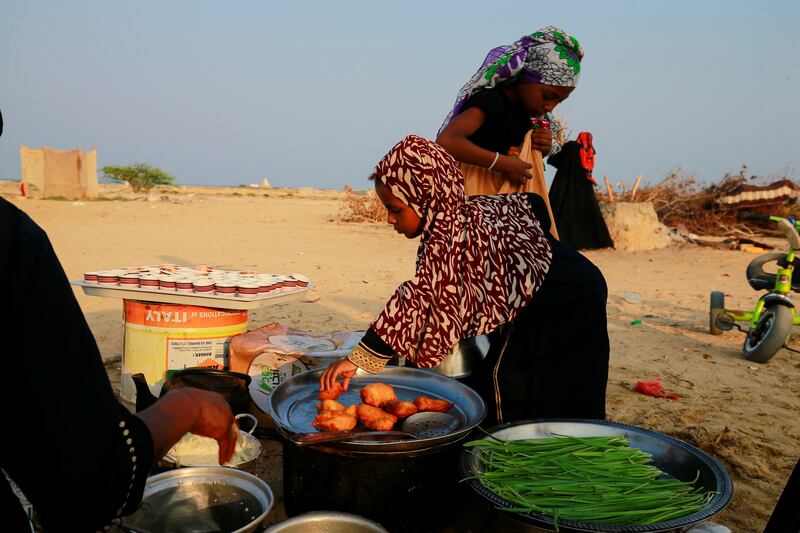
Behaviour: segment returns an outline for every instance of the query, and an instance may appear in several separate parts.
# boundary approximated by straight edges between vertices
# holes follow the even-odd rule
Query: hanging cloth
[[[598,185],[592,174],[594,166],[595,152],[592,141],[592,134],[588,132],[581,132],[576,141],[580,149],[580,157],[581,165],[586,172],[586,176],[594,185]]]
[[[577,141],[566,142],[560,152],[548,158],[548,163],[557,169],[549,194],[549,198],[554,218],[559,229],[560,240],[577,250],[613,247],[613,243],[599,207],[592,182],[587,179],[588,175],[581,158],[581,147]],[[591,152],[593,164],[594,148]]]

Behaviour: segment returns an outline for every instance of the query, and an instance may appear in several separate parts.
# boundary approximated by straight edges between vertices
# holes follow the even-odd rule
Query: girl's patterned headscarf
[[[538,221],[533,214],[525,193],[464,198],[463,177],[455,160],[441,146],[412,134],[400,142],[377,164],[376,177],[397,197],[425,219],[417,259],[415,277],[399,287],[371,327],[395,352],[408,358],[418,367],[428,368],[435,366],[450,353],[460,339],[486,333],[513,319],[541,285],[551,260],[551,250]]]
[[[518,80],[530,83],[539,83],[556,86],[575,87],[578,82],[583,49],[578,40],[555,26],[547,26],[510,44],[491,49],[480,68],[459,92],[454,106],[441,127],[440,132],[461,112],[468,99],[480,90],[493,88],[503,83]]]

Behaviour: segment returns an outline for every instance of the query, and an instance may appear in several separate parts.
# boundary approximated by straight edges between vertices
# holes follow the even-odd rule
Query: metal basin
[[[603,421],[567,420],[528,421],[499,425],[489,430],[491,435],[504,440],[514,440],[551,437],[559,435],[580,437],[597,436],[625,436],[632,446],[653,455],[653,464],[671,477],[684,481],[691,481],[700,472],[696,485],[706,491],[712,491],[716,493],[705,508],[685,517],[654,524],[625,526],[601,524],[560,519],[559,526],[569,531],[594,532],[654,532],[675,531],[710,518],[723,510],[730,502],[733,492],[732,482],[724,467],[715,459],[697,448],[672,437],[646,429],[624,424]],[[497,507],[511,508],[515,505],[487,489],[474,477],[484,469],[479,459],[468,450],[463,450],[460,459],[461,476],[469,478],[468,483],[477,493]],[[506,515],[510,515],[523,523],[548,530],[554,530],[554,522],[551,516],[535,512],[523,513],[497,511]]]
[[[488,353],[490,346],[489,338],[485,335],[479,335],[479,336],[463,339],[455,346],[452,353],[448,356],[437,366],[430,370],[451,378],[463,378],[471,375]]]
[[[267,529],[264,533],[389,533],[380,524],[360,516],[351,514],[331,511],[319,511],[306,513],[275,525]]]
[[[187,467],[173,470],[149,477],[146,483],[142,502],[134,513],[122,519],[118,525],[125,531],[140,533],[159,533],[199,531],[225,531],[239,533],[253,531],[263,520],[272,508],[274,500],[271,489],[264,481],[253,475],[233,468],[219,467]]]

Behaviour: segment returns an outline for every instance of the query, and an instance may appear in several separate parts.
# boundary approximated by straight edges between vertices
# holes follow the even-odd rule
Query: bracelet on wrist
[[[491,164],[487,167],[489,169],[487,170],[492,170],[496,164],[499,159],[500,155],[499,152],[495,152],[495,156]]]

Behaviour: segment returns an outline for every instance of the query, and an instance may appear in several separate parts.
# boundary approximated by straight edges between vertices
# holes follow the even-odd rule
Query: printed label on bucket
[[[193,306],[130,302],[126,301],[124,312],[126,323],[163,328],[196,328],[219,327],[238,325],[247,322],[247,311],[225,310]]]
[[[210,338],[173,338],[167,337],[167,369],[172,370],[195,367],[200,367],[221,370],[227,366],[228,347],[230,340],[229,336]]]

